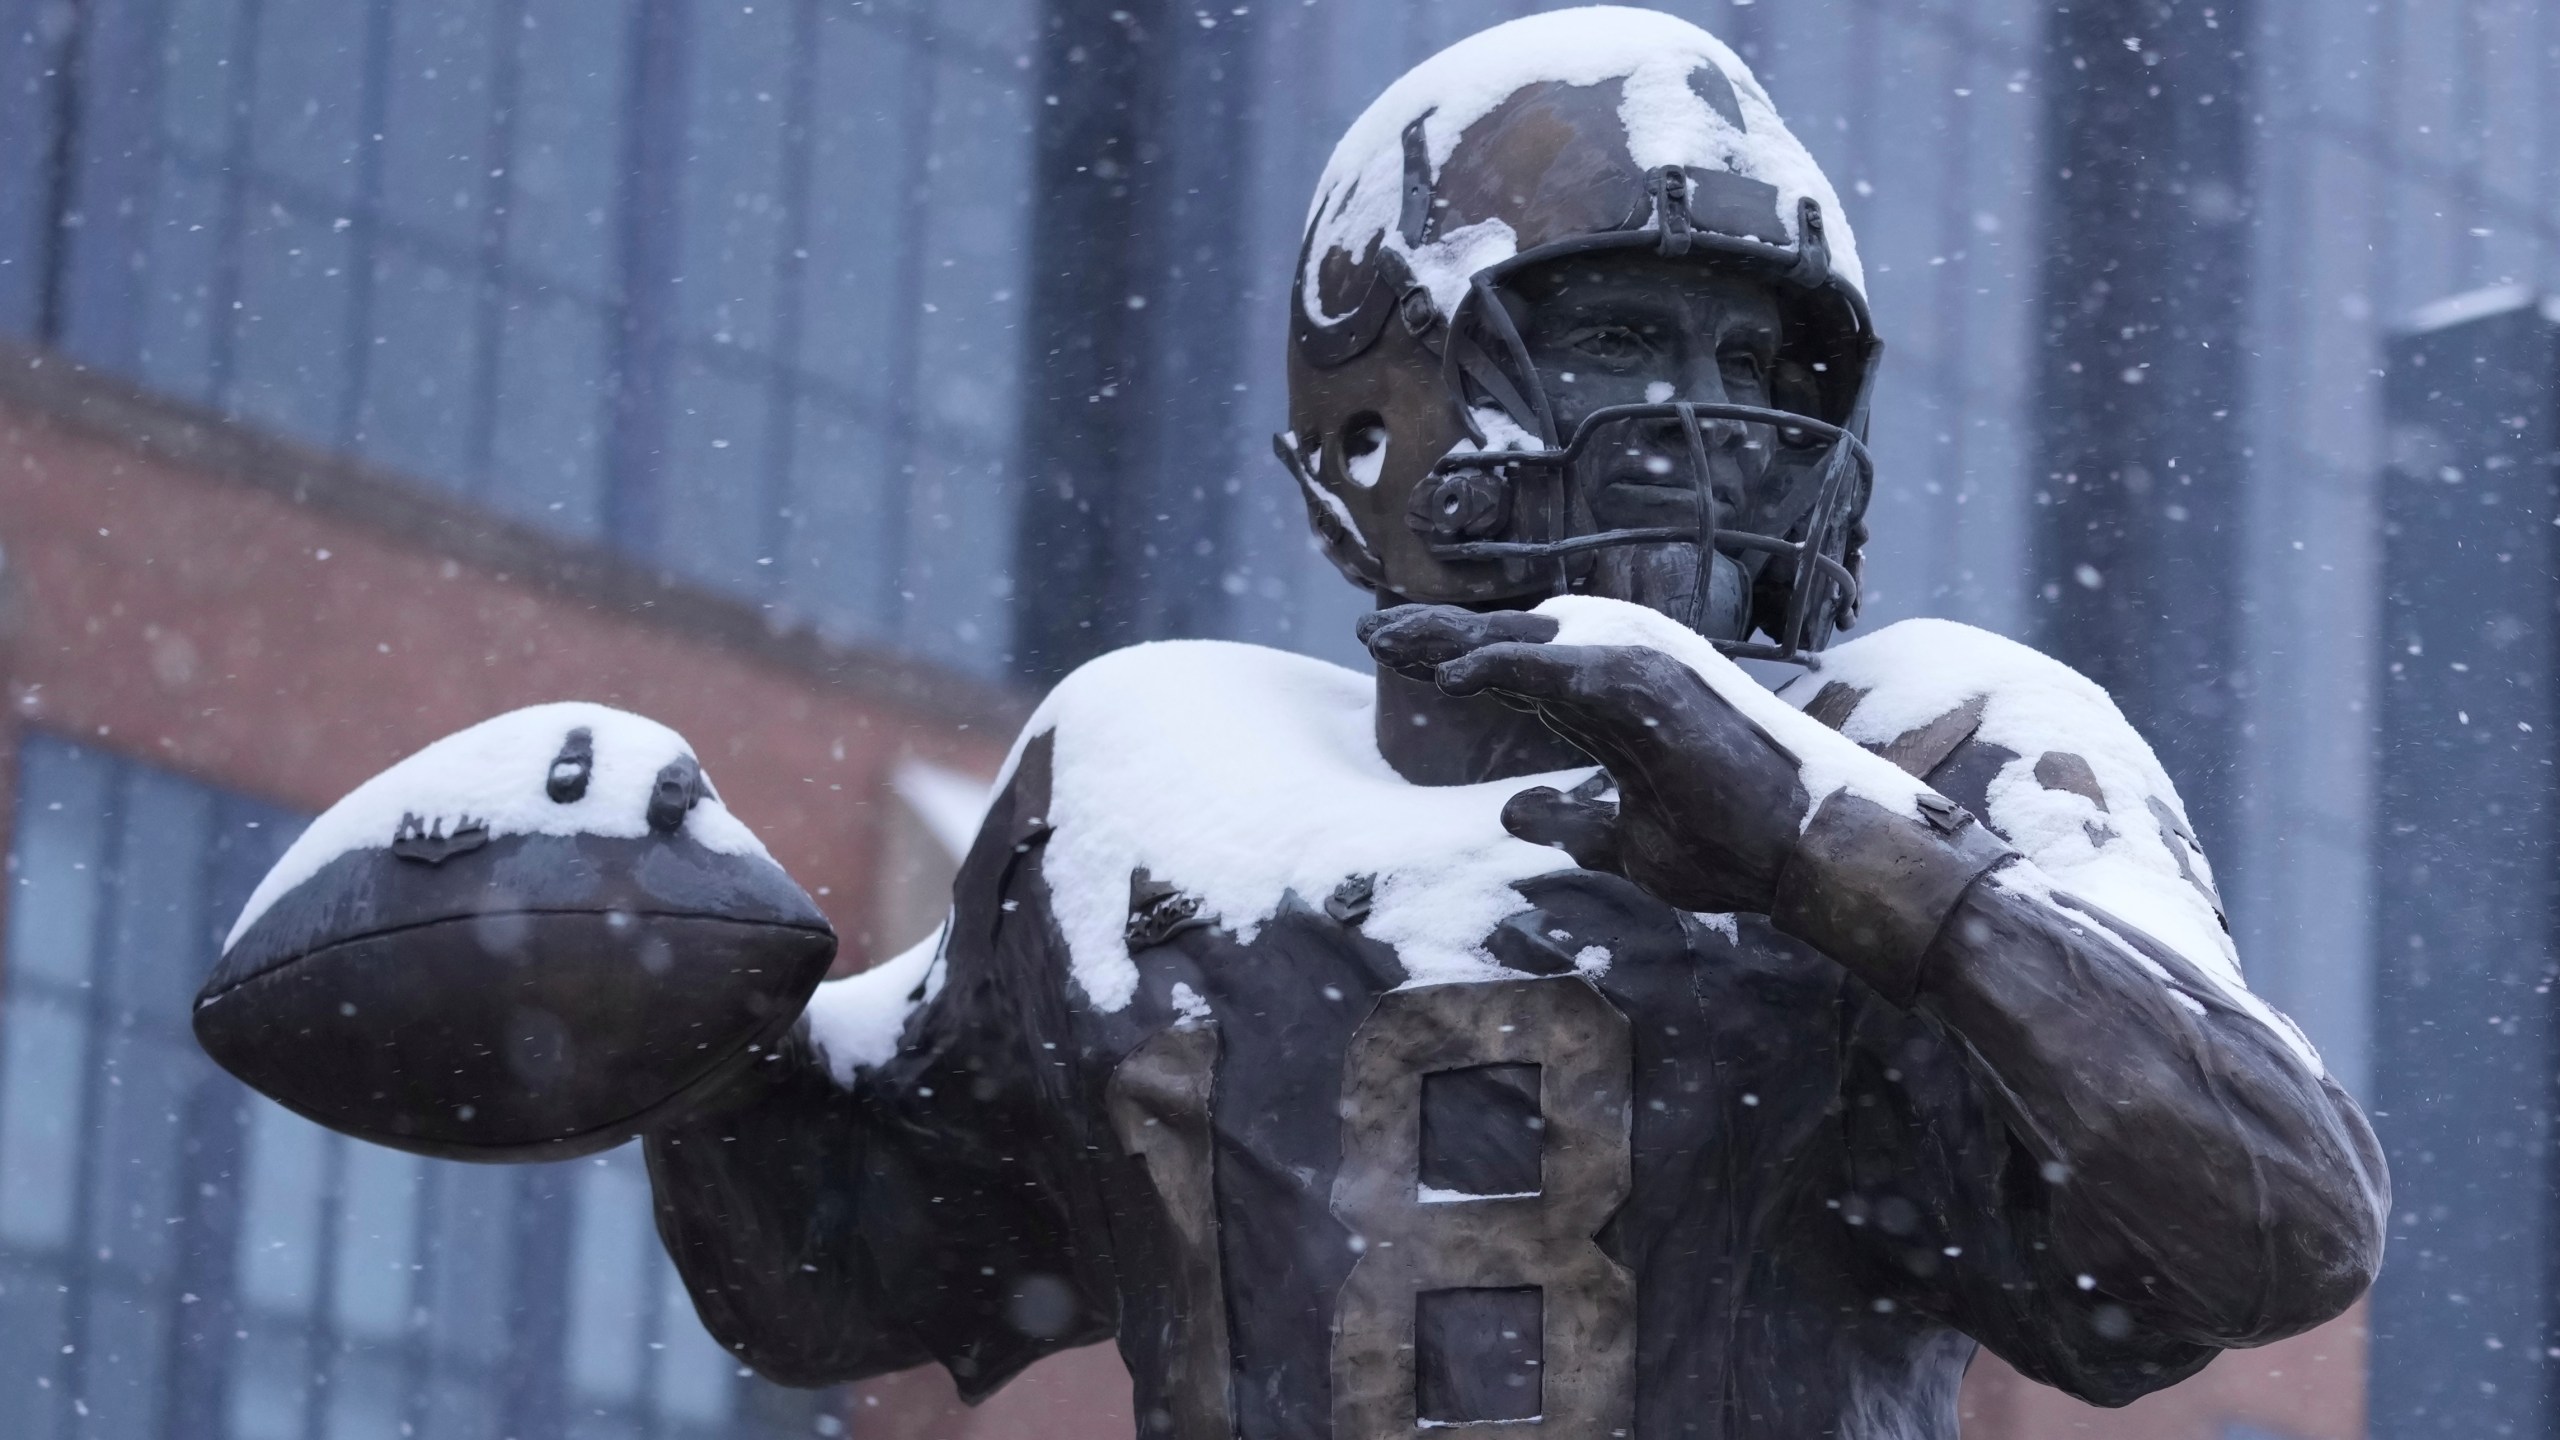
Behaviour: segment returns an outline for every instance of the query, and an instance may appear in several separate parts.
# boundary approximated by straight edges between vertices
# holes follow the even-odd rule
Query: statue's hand
[[[1362,637],[1379,663],[1459,696],[1489,694],[1536,713],[1605,768],[1607,776],[1565,792],[1542,786],[1522,791],[1504,808],[1504,825],[1523,840],[1562,847],[1582,866],[1619,873],[1672,905],[1696,912],[1768,911],[1781,869],[1796,843],[1809,802],[1795,758],[1678,659],[1642,646],[1555,646],[1556,620],[1530,612],[1477,613],[1446,606],[1409,605],[1379,612],[1362,626]]]

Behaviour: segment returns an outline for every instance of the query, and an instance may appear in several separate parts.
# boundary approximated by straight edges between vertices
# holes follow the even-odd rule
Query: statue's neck
[[[1376,737],[1381,754],[1404,779],[1418,785],[1459,785],[1510,778],[1589,765],[1591,761],[1532,713],[1512,709],[1489,696],[1460,698],[1443,694],[1436,686],[1381,668],[1377,673]]]

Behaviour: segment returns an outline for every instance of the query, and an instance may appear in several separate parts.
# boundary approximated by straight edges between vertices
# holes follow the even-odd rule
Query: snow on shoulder
[[[2057,660],[1992,632],[1950,621],[1913,618],[1826,650],[1819,670],[1801,677],[1784,691],[1787,701],[1804,705],[1835,682],[1863,693],[1841,726],[1848,741],[1883,745],[1971,703],[1982,705],[1976,739],[2013,754],[1987,788],[1985,819],[2031,862],[2000,873],[1999,884],[2041,898],[2077,898],[2133,926],[2192,962],[2231,1003],[2256,1017],[2315,1068],[2317,1056],[2295,1026],[2247,990],[2236,952],[2212,893],[2212,867],[2194,839],[2182,801],[2155,754],[2102,687]]]
[[[226,951],[280,898],[340,856],[357,850],[389,848],[407,827],[441,836],[479,825],[491,840],[521,834],[638,838],[649,834],[648,808],[657,776],[668,763],[694,753],[682,736],[659,722],[593,702],[562,702],[528,707],[497,716],[438,740],[363,783],[316,818],[261,880],[223,943]],[[681,822],[684,835],[715,853],[767,857],[764,848],[712,793],[705,793]],[[552,797],[555,766],[584,766],[583,785],[563,800]],[[585,734],[584,761],[573,758],[573,736]]]
[[[1063,680],[1031,719],[1006,766],[1005,781],[1031,736],[1054,734],[1044,873],[1079,992],[1099,1010],[1118,1011],[1136,995],[1138,973],[1125,942],[1131,873],[1138,868],[1201,899],[1204,912],[1248,943],[1290,895],[1317,906],[1347,877],[1375,876],[1371,910],[1363,932],[1395,948],[1410,984],[1500,977],[1480,943],[1501,919],[1525,907],[1512,882],[1570,867],[1561,851],[1516,840],[1500,825],[1500,808],[1513,793],[1536,784],[1573,784],[1589,770],[1466,786],[1416,787],[1394,772],[1374,744],[1374,677],[1300,655],[1225,641],[1169,641],[1134,646],[1097,658]]]
[[[1780,193],[1776,221],[1794,243],[1798,200],[1811,197],[1823,207],[1832,266],[1863,294],[1865,287],[1855,239],[1834,189],[1743,60],[1717,37],[1678,16],[1628,6],[1589,6],[1528,16],[1485,29],[1424,60],[1383,91],[1337,143],[1315,193],[1307,222],[1313,229],[1303,290],[1310,319],[1322,325],[1340,318],[1323,314],[1316,268],[1334,251],[1361,258],[1375,243],[1401,255],[1447,317],[1475,271],[1516,254],[1518,238],[1499,219],[1467,226],[1416,248],[1401,234],[1405,130],[1419,119],[1435,182],[1466,130],[1524,87],[1548,82],[1579,86],[1624,81],[1620,112],[1629,156],[1640,170],[1668,164],[1733,173],[1771,185]],[[1718,71],[1730,86],[1742,123],[1738,128],[1693,88],[1689,77],[1702,67]]]
[[[1395,948],[1409,986],[1501,977],[1481,943],[1502,919],[1526,907],[1514,883],[1571,866],[1559,851],[1510,837],[1499,818],[1509,796],[1535,784],[1568,787],[1592,772],[1580,770],[1465,786],[1417,787],[1396,774],[1376,750],[1373,677],[1303,656],[1229,642],[1173,641],[1133,646],[1090,662],[1058,685],[1025,728],[997,786],[1008,784],[1026,744],[1043,733],[1054,736],[1044,872],[1078,992],[1103,1012],[1127,1007],[1140,978],[1124,938],[1133,870],[1197,896],[1204,912],[1248,944],[1291,895],[1315,905],[1351,876],[1375,877],[1366,934]],[[1681,662],[1794,757],[1809,803],[1800,825],[1833,793],[1853,793],[1897,814],[1918,819],[1926,785],[1860,744],[1888,741],[1977,699],[1984,705],[1978,736],[2017,755],[1990,784],[1985,818],[2023,854],[1997,881],[2088,925],[2072,898],[2100,907],[2189,959],[2215,988],[2316,1068],[2318,1059],[2293,1025],[2248,992],[2210,893],[2210,869],[2188,843],[2184,810],[2152,752],[2099,687],[2052,659],[1990,633],[1945,621],[1907,621],[1824,653],[1821,668],[1774,694],[1697,634],[1649,608],[1600,597],[1560,596],[1536,607],[1560,623],[1553,644],[1648,647]],[[1833,680],[1867,692],[1838,732],[1797,708]],[[2053,753],[2083,760],[2107,804],[2037,778],[2038,762]],[[829,1052],[870,1054],[896,1034],[884,1009],[862,1023],[876,1039]],[[915,992],[911,979],[879,981],[868,1006]],[[2135,962],[2167,984],[2167,971],[2127,945]],[[896,962],[923,977],[927,962],[912,953]]]
[[[948,921],[914,946],[864,971],[820,984],[802,1015],[810,1038],[837,1084],[850,1088],[859,1070],[874,1068],[893,1057],[909,1017],[939,990],[941,952]]]

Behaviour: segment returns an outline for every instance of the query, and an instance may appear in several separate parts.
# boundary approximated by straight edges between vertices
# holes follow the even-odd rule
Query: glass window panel
[[[947,59],[938,65],[926,212],[922,219],[924,253],[918,358],[919,405],[928,425],[947,427],[992,448],[1009,445],[1017,396],[1028,164],[1026,97],[1013,75]]]
[[[229,1380],[230,1440],[304,1440],[303,1408],[309,1390],[310,1362],[308,1341],[300,1334],[253,1326],[237,1344],[234,1364]]]
[[[215,299],[224,208],[223,187],[189,161],[167,158],[161,162],[158,192],[148,230],[149,260],[139,282],[146,290],[140,309],[139,365],[143,380],[166,393],[201,403],[211,398],[216,330]]]
[[[510,1251],[520,1172],[483,1166],[437,1165],[424,1172],[432,1191],[429,1238],[423,1254],[427,1339],[435,1350],[479,1364],[495,1363],[505,1352],[512,1271]]]
[[[659,559],[672,568],[724,589],[752,592],[768,587],[773,555],[766,538],[771,511],[765,484],[770,394],[754,381],[697,362],[683,366],[677,378],[664,477]]]
[[[106,1084],[97,1088],[97,1112],[88,1152],[92,1188],[86,1240],[98,1258],[130,1273],[157,1278],[173,1273],[182,1229],[176,1224],[186,1203],[177,1191],[190,1092],[210,1069],[184,1037],[121,1028],[91,1041],[102,1049]]]
[[[908,192],[911,103],[926,74],[916,51],[894,28],[869,17],[830,11],[819,26],[809,185],[802,271],[800,364],[867,397],[886,394],[899,328],[916,302],[897,285],[914,198]]]
[[[49,1267],[17,1263],[0,1263],[0,1407],[5,1407],[13,1432],[33,1440],[48,1440],[58,1432],[61,1349],[66,1342],[68,1297],[56,1271]]]
[[[216,155],[231,132],[235,112],[236,42],[244,0],[167,0],[158,101],[162,136],[166,143],[202,155]]]
[[[370,1144],[345,1146],[333,1271],[333,1312],[341,1334],[384,1339],[398,1337],[407,1322],[417,1265],[417,1219],[423,1168],[418,1157]]]
[[[891,520],[895,474],[881,427],[832,404],[805,400],[799,408],[793,451],[789,512],[784,519],[784,548],[777,561],[784,600],[797,614],[814,620],[823,632],[842,639],[880,639],[890,613],[898,565]]]
[[[914,8],[929,36],[944,49],[968,48],[993,57],[1002,64],[1010,67],[1018,56],[1027,54],[1027,39],[1037,32],[1037,0],[935,0]],[[1473,28],[1507,17],[1487,13]]]
[[[493,72],[498,30],[493,0],[403,0],[391,10],[392,30],[381,140],[380,204],[385,215],[397,223],[416,226],[460,246],[477,243],[491,183],[489,149],[494,124]]]
[[[761,350],[771,343],[786,202],[783,171],[784,131],[795,63],[793,6],[720,0],[697,8],[688,54],[690,95],[680,216],[678,314],[696,339]]]
[[[256,91],[251,107],[252,151],[255,165],[337,201],[351,204],[357,192],[362,86],[366,69],[364,25],[371,6],[342,0],[261,0],[254,68]]]
[[[12,996],[0,1016],[0,1239],[28,1246],[59,1247],[72,1239],[81,1136],[79,1130],[89,1040],[81,1011],[57,1000],[31,993]]]
[[[589,1412],[572,1415],[565,1433],[565,1440],[641,1440],[643,1432],[634,1420],[600,1412]]]
[[[605,1163],[581,1166],[576,1177],[566,1355],[568,1380],[578,1394],[605,1400],[630,1400],[638,1397],[654,1266],[650,1200],[646,1178],[623,1166]]]
[[[411,1430],[405,1421],[402,1379],[397,1362],[375,1357],[349,1356],[341,1360],[329,1384],[324,1433],[328,1440],[399,1440]]]
[[[593,536],[602,526],[604,429],[610,408],[610,324],[605,311],[558,295],[519,295],[511,298],[503,315],[491,448],[492,498],[498,508],[571,536]]]
[[[329,1148],[336,1143],[327,1132],[261,1098],[247,1097],[248,1119],[238,1269],[243,1296],[255,1304],[279,1313],[307,1314],[315,1300],[322,1207]]]
[[[509,223],[509,260],[551,281],[575,285],[599,296],[609,289],[616,221],[616,191],[621,173],[627,61],[633,28],[626,0],[588,0],[581,4],[537,6],[527,11],[519,32]]]
[[[22,747],[13,849],[14,870],[8,912],[8,961],[13,981],[37,980],[76,984],[88,977],[94,960],[103,893],[101,879],[113,769],[107,758],[42,736],[30,736]]]
[[[99,1437],[151,1437],[163,1434],[162,1402],[166,1392],[167,1346],[172,1299],[111,1283],[91,1285],[81,1343],[81,1379],[78,1398],[86,1406],[85,1433]]]
[[[406,474],[451,488],[467,490],[476,429],[479,295],[470,273],[437,264],[395,243],[384,243],[376,252],[366,387],[356,442],[364,454]]]
[[[423,1419],[418,1428],[419,1440],[500,1440],[499,1396],[494,1386],[481,1376],[439,1378],[426,1388]]]
[[[712,1425],[730,1417],[738,1364],[704,1329],[681,1277],[671,1265],[662,1261],[656,1266],[661,1276],[660,1350],[655,1355],[654,1395],[657,1412],[666,1418]]]
[[[963,670],[990,676],[1000,673],[1010,636],[1011,500],[998,463],[989,457],[929,444],[919,448],[909,512],[903,638],[908,649],[938,657]]]
[[[153,152],[156,126],[150,98],[159,67],[155,44],[158,15],[149,5],[83,5],[72,59],[76,76],[60,93],[76,101],[68,156],[71,187],[59,237],[67,242],[59,283],[66,324],[59,339],[64,349],[89,363],[129,374],[134,366],[147,287],[134,283],[150,254],[149,209],[159,178]]]
[[[253,199],[241,243],[241,292],[231,405],[242,414],[323,444],[335,441],[348,362],[349,243],[325,213],[291,209],[271,196]]]
[[[60,39],[69,26],[58,16],[45,25],[48,12],[21,7],[0,9],[0,135],[15,137],[12,143],[0,147],[0,331],[32,332],[39,304],[38,290],[47,223],[45,169],[52,145],[51,88],[44,76],[55,67]]]
[[[129,766],[120,814],[107,981],[109,998],[116,1014],[168,1026],[170,1033],[182,1033],[189,1017],[193,990],[205,968],[204,860],[212,819],[212,798],[203,788],[164,772]]]

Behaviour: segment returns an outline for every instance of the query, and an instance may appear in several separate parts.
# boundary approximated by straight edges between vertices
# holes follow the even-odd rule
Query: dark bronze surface
[[[1235,1427],[1230,1393],[1232,1358],[1227,1322],[1228,1295],[1219,1248],[1211,1109],[1220,1050],[1218,1029],[1211,1025],[1175,1026],[1138,1045],[1113,1072],[1104,1101],[1122,1150],[1142,1161],[1172,1232],[1178,1298],[1171,1311],[1175,1333],[1163,1340],[1165,1425],[1145,1427],[1172,1440],[1231,1440]]]

